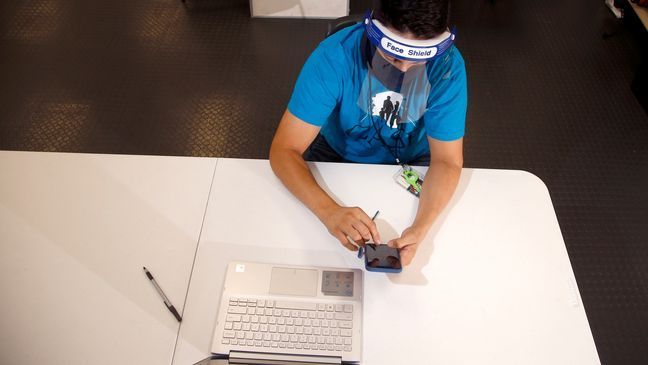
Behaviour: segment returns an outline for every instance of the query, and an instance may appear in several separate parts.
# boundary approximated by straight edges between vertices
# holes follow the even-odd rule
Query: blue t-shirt
[[[394,163],[396,157],[403,162],[411,161],[430,153],[426,135],[441,141],[452,141],[464,136],[467,101],[466,75],[464,61],[454,45],[438,58],[428,62],[422,71],[428,75],[424,86],[416,88],[412,87],[407,95],[401,94],[402,85],[391,89],[368,69],[361,45],[364,27],[360,24],[342,30],[325,39],[314,51],[303,66],[288,105],[288,110],[299,119],[321,128],[320,132],[335,151],[349,161],[368,163]],[[411,90],[424,91],[412,94]]]

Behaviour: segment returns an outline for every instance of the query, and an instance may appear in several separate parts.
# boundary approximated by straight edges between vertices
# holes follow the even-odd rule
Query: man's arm
[[[449,142],[445,142],[428,137],[431,158],[429,168],[424,181],[420,195],[417,213],[412,225],[403,232],[400,238],[390,241],[390,246],[399,248],[402,262],[405,266],[410,264],[420,243],[425,237],[427,233],[454,193],[459,180],[463,163],[463,138]]]
[[[339,240],[347,249],[355,251],[357,247],[347,240],[347,236],[351,238],[358,244],[362,244],[366,241],[373,239],[375,243],[381,241],[375,224],[367,214],[359,208],[342,207],[338,204],[318,185],[302,155],[315,138],[319,132],[320,128],[300,120],[286,109],[273,140],[270,151],[270,165],[277,176],[292,194],[311,210],[322,222],[333,236]]]

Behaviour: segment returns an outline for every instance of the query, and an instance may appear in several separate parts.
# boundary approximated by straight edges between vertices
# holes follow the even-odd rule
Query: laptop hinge
[[[342,364],[342,360],[341,357],[322,356],[302,355],[278,354],[252,352],[230,351],[229,356],[229,360],[230,364],[265,364],[272,365],[276,364],[301,365],[319,365]]]

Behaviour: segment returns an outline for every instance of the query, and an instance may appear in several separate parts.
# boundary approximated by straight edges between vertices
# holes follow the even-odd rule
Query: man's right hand
[[[338,239],[349,250],[355,251],[367,241],[372,240],[376,243],[380,243],[380,238],[375,224],[367,214],[359,208],[340,207],[318,184],[303,157],[304,152],[316,137],[319,132],[320,128],[300,120],[286,109],[273,140],[269,156],[271,167],[283,184],[322,221],[332,235]],[[355,241],[357,245],[350,242],[347,236]]]
[[[343,246],[352,251],[357,251],[359,246],[364,246],[366,241],[372,241],[378,244],[380,243],[380,237],[375,222],[361,209],[357,207],[345,207],[337,206],[332,208],[320,217],[322,221],[327,228],[331,235],[338,239]],[[348,239],[352,239],[356,244],[355,245]]]

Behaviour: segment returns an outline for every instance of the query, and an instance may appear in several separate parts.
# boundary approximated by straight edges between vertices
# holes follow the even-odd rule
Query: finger
[[[357,221],[352,224],[353,228],[360,233],[361,236],[364,241],[368,241],[372,240],[372,236],[368,227],[361,221]]]
[[[340,242],[344,247],[351,251],[356,251],[358,250],[357,246],[353,245],[349,240],[345,234],[341,233],[337,234],[335,236]]]
[[[409,266],[413,258],[413,256],[411,253],[407,252],[403,252],[400,254],[401,260],[402,267],[403,266]]]
[[[357,247],[357,248],[361,247],[365,247],[366,245],[364,241],[364,240],[361,239],[357,241],[352,239],[351,237],[347,235],[347,242]]]
[[[399,238],[400,239],[394,239],[389,241],[388,244],[389,247],[401,249],[401,248],[407,246],[406,241],[403,240]]]
[[[379,244],[381,243],[380,238],[380,236],[376,225],[374,221],[372,221],[370,217],[363,212],[362,213],[359,217],[359,218],[368,230],[372,238],[375,243]]]
[[[351,239],[351,241],[356,243],[358,245],[364,245],[364,241],[361,234],[352,226],[351,225],[347,225],[341,229],[342,232]]]
[[[345,242],[355,247],[353,250],[356,251],[360,246],[364,246],[364,242],[361,236],[351,225],[347,225],[347,226],[341,228],[341,233],[345,236],[346,240]]]
[[[392,240],[387,243],[392,247],[397,248],[401,248],[412,245],[416,245],[418,242],[413,239],[414,238],[409,235],[405,234],[400,237]]]
[[[400,250],[401,262],[404,266],[405,266],[409,265],[412,261],[415,255],[416,251],[416,246],[412,245],[408,245],[410,246],[406,246]]]
[[[353,244],[353,243],[347,240],[345,246],[345,247],[351,251],[356,252],[359,250],[359,246],[357,244]]]

